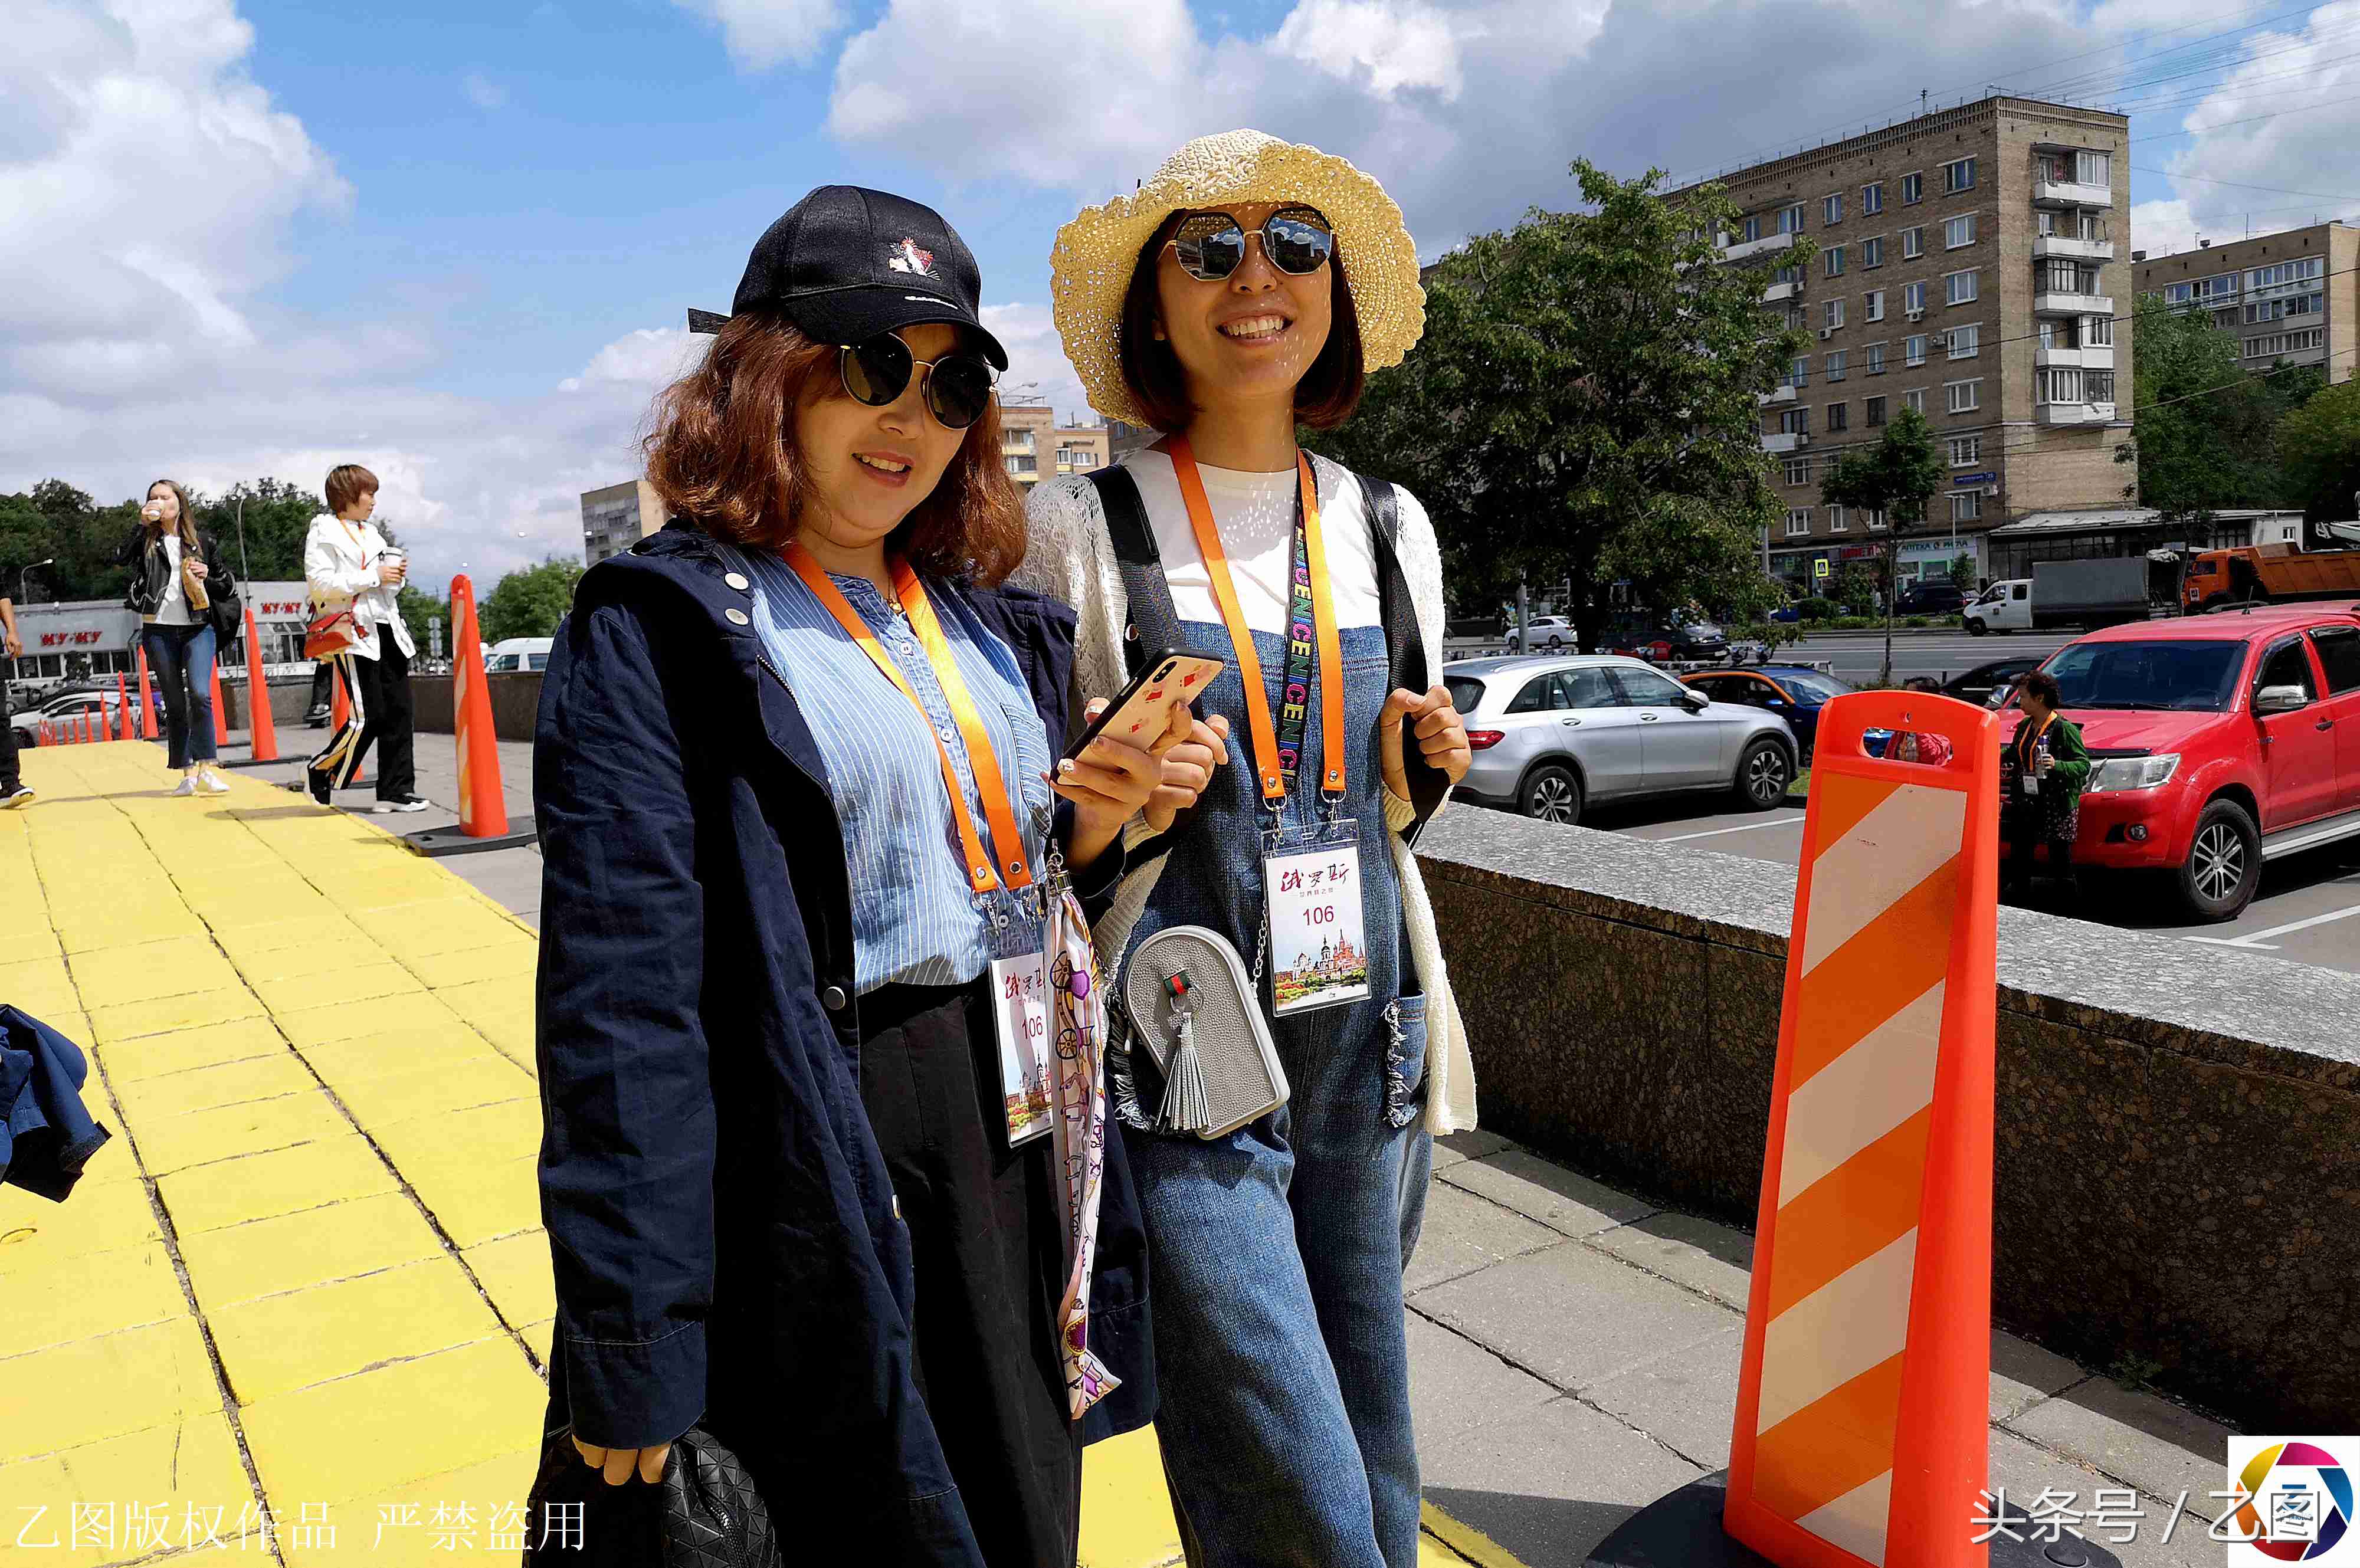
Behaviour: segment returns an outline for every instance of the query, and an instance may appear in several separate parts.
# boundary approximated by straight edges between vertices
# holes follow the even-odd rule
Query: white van
[[[1995,582],[1983,595],[1963,607],[1962,616],[1967,633],[1978,636],[1998,631],[2028,630],[2032,628],[2032,583],[2030,578]]]
[[[554,639],[544,637],[505,638],[490,648],[486,654],[486,670],[487,673],[540,671],[547,667]]]

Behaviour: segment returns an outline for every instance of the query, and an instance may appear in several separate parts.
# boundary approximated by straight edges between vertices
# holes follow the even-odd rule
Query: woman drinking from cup
[[[217,769],[217,721],[211,697],[218,643],[236,628],[233,577],[212,542],[199,535],[184,491],[176,482],[159,479],[149,486],[139,517],[117,561],[133,568],[126,604],[141,616],[140,646],[146,653],[165,713],[169,766],[181,773],[174,796],[227,793],[228,786]]]
[[[407,578],[407,558],[371,524],[378,485],[377,475],[362,465],[346,463],[331,470],[324,487],[330,511],[312,518],[305,545],[304,568],[314,610],[348,613],[346,647],[326,658],[349,706],[345,721],[310,761],[307,777],[311,795],[321,805],[330,804],[332,789],[351,787],[373,742],[378,748],[376,812],[417,812],[431,803],[415,790],[414,742],[409,671],[417,648],[399,608],[399,593]]]

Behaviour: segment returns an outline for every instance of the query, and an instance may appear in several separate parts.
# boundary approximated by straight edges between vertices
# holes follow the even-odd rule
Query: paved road
[[[2021,632],[1973,637],[1961,633],[1895,635],[1894,643],[1896,681],[1921,675],[1945,680],[1988,661],[2018,657],[2045,657],[2078,635]],[[1875,680],[1885,649],[1882,637],[1833,636],[1810,638],[1778,649],[1776,657],[1810,661],[1831,660],[1835,675],[1857,682]]]

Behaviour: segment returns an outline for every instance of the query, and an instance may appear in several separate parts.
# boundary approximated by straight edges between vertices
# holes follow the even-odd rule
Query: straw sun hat
[[[1247,128],[1200,137],[1174,153],[1139,190],[1084,211],[1059,231],[1053,251],[1054,321],[1095,411],[1134,425],[1148,422],[1123,380],[1119,354],[1122,304],[1141,248],[1173,211],[1263,202],[1303,202],[1317,208],[1332,223],[1362,338],[1365,371],[1396,365],[1423,333],[1425,309],[1415,249],[1397,205],[1376,181],[1343,158]]]

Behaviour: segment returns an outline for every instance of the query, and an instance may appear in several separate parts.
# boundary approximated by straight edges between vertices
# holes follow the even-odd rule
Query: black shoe
[[[310,794],[316,803],[324,806],[332,805],[332,783],[330,775],[322,769],[307,769],[307,777]]]

